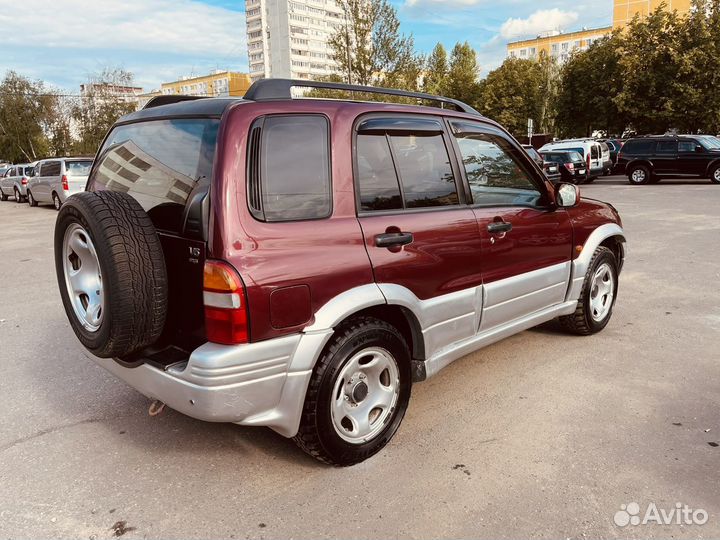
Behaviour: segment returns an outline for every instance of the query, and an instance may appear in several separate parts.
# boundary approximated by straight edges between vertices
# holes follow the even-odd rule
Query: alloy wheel
[[[65,281],[69,298],[75,315],[82,326],[89,332],[95,332],[99,329],[103,319],[104,311],[104,299],[102,279],[99,261],[94,245],[87,231],[79,223],[73,223],[65,232],[63,246],[63,266]]]
[[[605,319],[609,313],[612,306],[615,289],[615,278],[612,269],[608,263],[604,263],[596,269],[591,282],[590,305],[591,315],[594,321],[599,322]]]

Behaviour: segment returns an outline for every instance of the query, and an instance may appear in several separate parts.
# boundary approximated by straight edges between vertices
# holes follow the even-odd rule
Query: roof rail
[[[175,95],[171,94],[172,95],[162,95],[151,98],[142,109],[147,109],[159,106],[181,102],[185,101],[189,101],[201,99],[206,99],[206,96]]]
[[[441,96],[418,92],[413,92],[379,87],[356,85],[342,83],[287,79],[262,79],[253,83],[242,99],[256,101],[292,99],[291,88],[300,87],[383,94],[437,102],[442,106],[446,104],[452,106],[458,111],[470,114],[479,115],[481,114],[470,106],[458,100]]]

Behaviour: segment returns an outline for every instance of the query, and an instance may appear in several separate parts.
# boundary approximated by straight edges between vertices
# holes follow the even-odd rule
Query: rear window
[[[72,176],[88,176],[92,165],[92,160],[87,160],[83,161],[66,161],[66,171],[67,175]]]
[[[218,119],[174,119],[150,121],[118,126],[109,135],[99,153],[99,160],[91,181],[93,189],[104,189],[130,193],[148,211],[161,205],[185,205],[191,193],[199,182],[208,183],[211,177],[219,123]]]
[[[621,151],[625,154],[635,155],[652,154],[654,151],[656,141],[650,140],[637,139],[626,142]]]

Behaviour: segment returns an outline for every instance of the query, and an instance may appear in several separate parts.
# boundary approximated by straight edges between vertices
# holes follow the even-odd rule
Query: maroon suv
[[[602,330],[611,317],[625,252],[620,217],[611,205],[579,199],[577,186],[552,184],[505,129],[460,102],[440,97],[371,88],[284,80],[266,80],[255,83],[243,99],[164,97],[121,119],[109,133],[96,157],[86,191],[69,198],[59,213],[55,235],[56,268],[63,304],[76,335],[98,363],[146,395],[194,418],[271,427],[320,460],[341,466],[356,463],[378,452],[396,432],[407,408],[412,384],[430,377],[455,360],[490,343],[557,317],[566,329],[580,335]],[[357,92],[394,94],[409,103],[433,102],[441,107],[344,100],[292,99],[291,87],[310,85]]]

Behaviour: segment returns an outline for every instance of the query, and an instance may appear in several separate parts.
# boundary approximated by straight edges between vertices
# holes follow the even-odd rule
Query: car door
[[[707,171],[707,166],[710,160],[707,152],[703,146],[697,141],[693,139],[679,139],[678,145],[677,173],[685,175],[704,175]]]
[[[48,175],[51,169],[52,162],[43,162],[40,168],[38,177],[34,179],[32,186],[32,193],[33,197],[36,201],[45,202],[49,199],[47,195],[46,196]]]
[[[376,282],[389,302],[407,306],[418,316],[424,337],[426,357],[430,357],[443,347],[474,335],[477,331],[482,302],[481,241],[474,213],[466,203],[456,162],[450,158],[451,142],[441,118],[425,115],[373,116],[361,118],[356,124],[354,148],[354,166],[359,220]]]
[[[11,194],[11,189],[13,178],[15,175],[15,167],[11,167],[6,171],[0,175],[0,188],[4,194],[9,195]]]
[[[652,160],[655,172],[659,174],[675,174],[679,172],[678,167],[678,142],[675,138],[668,140],[662,140],[658,141],[655,151],[655,155]]]
[[[484,299],[479,331],[487,331],[563,302],[569,281],[572,244],[572,228],[567,211],[556,208],[549,200],[550,196],[545,183],[529,165],[518,144],[500,129],[484,123],[462,120],[451,120],[451,125],[457,152],[462,162],[464,175],[472,198],[472,208],[477,220],[481,240]]]

